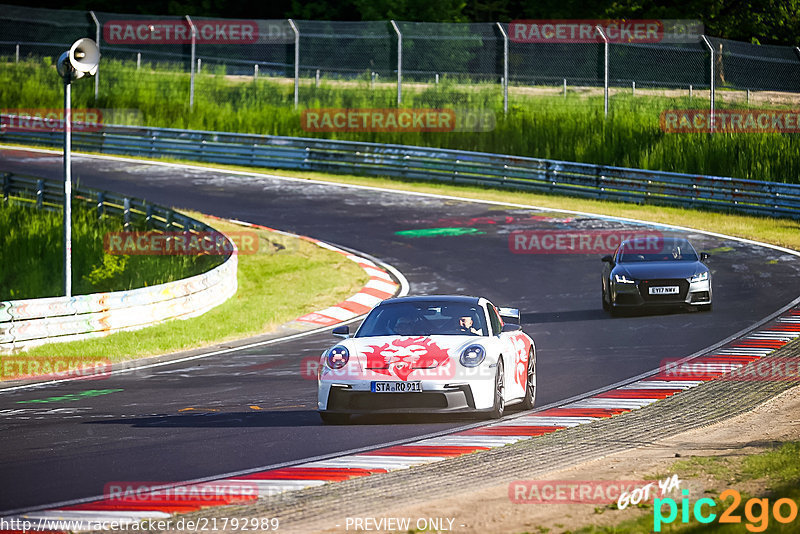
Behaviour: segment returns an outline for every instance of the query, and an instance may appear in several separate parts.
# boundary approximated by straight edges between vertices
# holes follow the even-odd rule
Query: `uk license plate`
[[[421,382],[417,381],[413,382],[383,381],[373,381],[371,384],[371,392],[376,393],[399,393],[422,392]]]
[[[658,295],[679,294],[679,286],[658,286],[656,287],[649,287],[649,294],[654,295]]]

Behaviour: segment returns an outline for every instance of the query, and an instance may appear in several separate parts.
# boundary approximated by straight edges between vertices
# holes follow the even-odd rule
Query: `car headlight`
[[[475,367],[479,365],[484,361],[486,353],[484,348],[480,345],[473,344],[464,349],[460,357],[460,363],[466,367]]]
[[[326,362],[329,368],[334,369],[339,369],[345,366],[349,360],[349,352],[347,348],[341,345],[337,345],[329,350],[326,357]]]
[[[706,281],[708,280],[709,272],[707,271],[704,272],[696,275],[692,277],[691,276],[690,283],[692,283]]]
[[[634,284],[635,280],[630,279],[625,276],[626,275],[615,274],[615,280],[617,283],[628,284]]]

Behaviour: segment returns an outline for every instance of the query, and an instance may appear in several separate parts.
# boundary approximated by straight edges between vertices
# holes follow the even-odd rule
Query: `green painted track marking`
[[[484,234],[486,233],[475,228],[455,227],[444,227],[442,228],[433,228],[413,230],[408,230],[395,232],[396,235],[413,238],[428,237],[455,236]]]
[[[18,404],[33,403],[69,402],[80,400],[86,398],[105,395],[116,392],[123,391],[123,389],[104,389],[100,390],[88,390],[73,394],[68,394],[60,396],[55,396],[43,399],[38,399],[17,401]]]

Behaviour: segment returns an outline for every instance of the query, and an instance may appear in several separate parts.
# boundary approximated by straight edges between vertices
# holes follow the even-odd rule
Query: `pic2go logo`
[[[745,528],[750,532],[764,532],[769,526],[770,513],[778,523],[788,524],[792,522],[798,517],[798,504],[788,498],[783,498],[776,500],[771,508],[769,498],[751,498],[745,503],[744,514],[746,521]],[[680,502],[681,523],[688,523],[690,519],[690,508],[694,519],[703,524],[711,523],[717,519],[717,514],[712,511],[719,504],[712,498],[703,498],[698,500],[691,507],[688,498],[689,491],[685,489],[681,491],[684,497]],[[673,498],[655,498],[654,503],[654,532],[661,532],[663,525],[673,523],[678,517],[678,505]],[[735,513],[742,501],[741,494],[737,490],[729,489],[722,492],[719,497],[721,503],[732,497],[732,502],[719,516],[718,523],[742,524],[742,517]],[[667,515],[663,516],[665,505],[667,509]]]

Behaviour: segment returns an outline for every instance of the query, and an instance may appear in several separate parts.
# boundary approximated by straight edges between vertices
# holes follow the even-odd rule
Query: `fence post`
[[[11,173],[3,173],[3,201],[7,201],[10,194],[11,188]]]
[[[255,64],[254,67],[254,80],[257,80],[258,78],[259,68],[258,64]]]
[[[190,66],[191,70],[190,87],[190,110],[193,110],[194,99],[195,77],[195,60],[196,38],[196,28],[188,14],[185,17],[190,26],[191,32],[191,53]]]
[[[497,22],[496,24],[503,37],[503,91],[504,113],[508,113],[508,61],[509,51],[508,36],[501,23]]]
[[[104,207],[105,197],[105,192],[102,191],[98,193],[97,202],[97,215],[98,219],[102,219],[105,211],[105,205]]]
[[[19,43],[17,43],[15,49],[15,63],[19,64],[20,47]]]
[[[196,71],[198,75],[201,71],[202,64],[202,60],[201,58],[197,58],[197,69]]]
[[[43,206],[43,199],[44,193],[45,183],[43,179],[38,179],[36,185],[37,189],[36,196],[36,205],[37,209],[41,209]]]
[[[131,203],[130,198],[126,197],[123,200],[123,216],[124,230],[127,231],[129,230],[130,222],[130,215]]]
[[[98,53],[100,52],[101,42],[101,38],[100,23],[95,15],[94,11],[88,11],[95,24],[96,28],[96,37],[95,42],[98,49]],[[99,67],[94,75],[94,96],[96,102],[99,94]]]
[[[292,19],[287,19],[295,35],[294,50],[294,108],[297,109],[299,102],[299,71],[300,49],[300,33],[298,28]]]
[[[398,41],[397,50],[397,105],[400,106],[402,102],[402,34],[400,31],[398,26],[394,20],[390,21],[396,33]]]
[[[609,100],[609,41],[605,33],[600,25],[596,25],[596,30],[600,35],[604,42],[604,114],[606,118],[608,116]]]
[[[715,128],[715,69],[714,62],[715,58],[714,55],[715,53],[713,47],[705,35],[700,36],[710,52],[710,106],[709,129],[710,133],[713,133]]]

